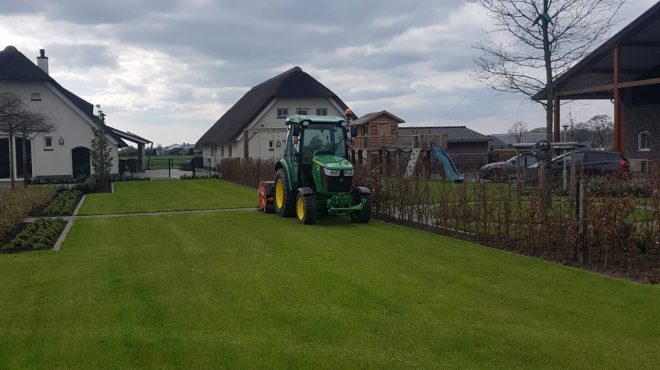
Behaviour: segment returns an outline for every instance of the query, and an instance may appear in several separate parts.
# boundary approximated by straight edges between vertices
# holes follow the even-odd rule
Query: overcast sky
[[[33,61],[42,47],[50,59],[50,74],[65,87],[95,104],[100,104],[108,116],[108,124],[146,137],[161,145],[195,141],[251,87],[297,64],[336,93],[358,114],[386,109],[414,125],[464,125],[486,134],[505,132],[515,121],[524,120],[532,127],[544,126],[544,114],[540,108],[517,95],[495,93],[469,77],[475,52],[470,45],[483,38],[490,21],[474,5],[462,0],[369,0],[355,1],[319,0],[218,1],[206,0],[172,0],[146,1],[117,0],[105,2],[83,0],[27,1],[0,0],[0,47],[12,44]],[[574,103],[562,110],[565,116],[570,112],[579,122],[599,113],[611,114],[611,103],[601,102],[592,104]],[[656,0],[631,0],[621,14],[623,26],[654,4]]]

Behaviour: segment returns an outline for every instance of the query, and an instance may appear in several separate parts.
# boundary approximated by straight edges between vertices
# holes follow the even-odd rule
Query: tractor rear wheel
[[[289,217],[293,216],[295,207],[295,193],[287,190],[287,178],[284,169],[280,169],[276,172],[275,181],[275,211],[278,216],[283,217]]]
[[[296,216],[299,222],[303,224],[313,224],[315,221],[315,213],[316,209],[315,198],[313,194],[306,195],[298,194],[296,201]]]
[[[370,221],[372,205],[371,196],[370,194],[361,194],[355,191],[352,196],[353,198],[353,202],[357,204],[364,199],[366,200],[361,210],[350,214],[351,221],[357,223],[367,223]]]

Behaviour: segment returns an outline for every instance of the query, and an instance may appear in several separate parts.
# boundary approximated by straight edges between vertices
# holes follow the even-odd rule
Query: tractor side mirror
[[[357,126],[353,125],[351,125],[347,127],[350,129],[348,130],[351,137],[357,137]]]
[[[299,126],[295,125],[294,125],[292,129],[293,129],[292,135],[295,137],[299,137],[300,135],[300,131],[301,131]]]

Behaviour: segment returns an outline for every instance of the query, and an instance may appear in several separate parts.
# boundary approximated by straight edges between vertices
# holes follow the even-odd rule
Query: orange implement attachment
[[[259,184],[258,191],[258,211],[263,211],[267,213],[271,213],[275,212],[274,199],[274,181],[265,181],[261,180]]]

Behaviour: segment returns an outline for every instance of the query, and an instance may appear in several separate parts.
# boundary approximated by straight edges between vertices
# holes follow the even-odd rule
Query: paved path
[[[113,214],[85,215],[61,216],[54,216],[34,217],[26,218],[24,222],[33,222],[40,218],[61,218],[67,221],[78,219],[95,218],[113,218],[137,216],[156,216],[165,215],[188,214],[199,214],[219,212],[253,211],[256,211],[256,207],[251,207],[249,208],[236,208],[214,209],[187,210],[175,211],[163,211],[143,212],[135,213]]]

